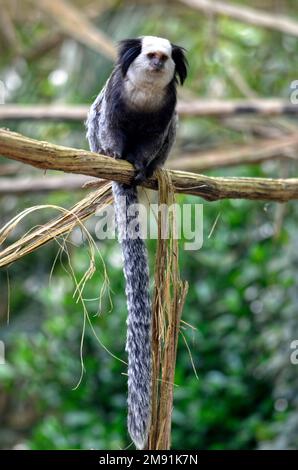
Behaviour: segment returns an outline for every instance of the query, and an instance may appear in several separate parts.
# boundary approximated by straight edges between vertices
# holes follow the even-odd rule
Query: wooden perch
[[[219,149],[217,148],[203,152],[190,152],[168,161],[166,167],[169,169],[180,169],[195,172],[246,164],[256,164],[271,159],[287,158],[298,159],[297,151],[298,143],[298,135],[289,135],[278,139],[263,139],[249,145],[240,145]],[[39,193],[61,190],[71,190],[94,187],[98,187],[98,179],[92,181],[86,176],[81,175],[53,176],[45,175],[41,176],[27,175],[28,176],[8,177],[0,177],[0,194],[5,195],[10,194]],[[20,173],[23,166],[17,163],[0,164],[0,176],[13,175]]]
[[[0,129],[0,153],[4,156],[39,168],[57,170],[72,173],[88,175],[129,184],[133,182],[134,169],[128,162],[121,160],[115,160],[109,157],[84,150],[69,148],[35,140],[4,129]],[[193,173],[169,170],[175,191],[181,193],[196,195],[210,201],[227,198],[236,198],[258,200],[269,200],[282,202],[298,198],[298,178],[284,179],[246,178],[229,177],[221,178],[210,177]],[[153,189],[157,189],[158,184],[156,175],[143,182],[143,186]]]
[[[224,117],[236,115],[255,114],[262,116],[287,115],[298,115],[298,105],[292,104],[286,100],[275,98],[261,99],[227,100],[219,100],[199,99],[191,102],[179,101],[177,108],[178,112],[181,117],[209,116],[214,117]],[[89,105],[59,105],[55,104],[33,105],[5,104],[0,106],[0,120],[42,120],[40,119],[51,120],[82,121],[86,119]]]
[[[183,3],[195,9],[204,11],[208,13],[213,13],[233,18],[242,22],[279,31],[289,35],[298,36],[298,22],[288,17],[277,14],[268,13],[268,12],[248,7],[215,0],[179,0]]]

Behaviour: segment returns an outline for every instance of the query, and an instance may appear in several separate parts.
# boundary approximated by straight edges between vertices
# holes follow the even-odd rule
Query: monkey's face
[[[140,53],[132,63],[128,70],[128,76],[135,84],[142,85],[142,83],[154,82],[155,87],[165,87],[173,79],[175,71],[175,64],[171,56],[172,54],[172,47],[170,42],[166,39],[147,36],[142,39],[142,48]]]

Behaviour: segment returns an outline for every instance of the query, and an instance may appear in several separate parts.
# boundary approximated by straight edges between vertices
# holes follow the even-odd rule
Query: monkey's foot
[[[142,169],[137,169],[134,177],[133,184],[135,185],[139,185],[143,183],[147,178],[147,176],[145,168],[140,168]]]

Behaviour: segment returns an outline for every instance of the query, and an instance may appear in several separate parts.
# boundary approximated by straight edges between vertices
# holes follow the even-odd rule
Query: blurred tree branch
[[[22,55],[29,62],[40,58],[60,45],[67,36],[62,32],[51,32],[46,34],[32,47],[26,50]],[[100,15],[107,9],[113,6],[116,0],[107,0],[104,4],[96,2],[96,5],[88,5],[84,11],[85,14],[89,21],[96,18]]]
[[[237,20],[256,26],[264,27],[282,32],[289,35],[298,36],[298,22],[286,16],[274,14],[244,6],[229,3],[221,1],[201,0],[178,0],[181,2],[193,8],[209,13],[213,13],[230,17]]]
[[[8,178],[0,177],[0,195],[31,193],[41,193],[60,190],[65,191],[77,189],[82,189],[83,185],[90,181],[90,178],[82,175],[53,176],[49,177],[33,177],[29,175],[28,177]]]
[[[230,148],[210,150],[206,152],[187,153],[169,161],[168,166],[172,169],[182,168],[183,170],[194,171],[200,171],[245,164],[255,164],[269,159],[280,158],[298,158],[293,155],[297,153],[298,143],[298,135],[294,134],[285,137],[273,139],[263,139],[249,145],[238,145]]]
[[[21,53],[22,49],[22,46],[17,34],[11,17],[11,13],[3,0],[0,0],[0,7],[1,11],[0,18],[0,31],[1,37],[5,43],[5,46],[12,49],[17,53]]]
[[[9,163],[5,164],[1,164],[0,167],[0,176],[12,175],[13,175],[19,172],[21,167],[21,165],[17,163]]]
[[[1,128],[0,133],[0,153],[4,156],[39,168],[59,170],[71,173],[82,174],[117,181],[128,184],[132,183],[134,175],[134,167],[124,160],[118,160],[88,151],[54,145],[47,142],[41,142]],[[192,173],[169,170],[175,191],[198,196],[210,201],[227,198],[234,198],[258,200],[269,200],[283,202],[293,199],[298,199],[298,178],[285,179],[243,178],[232,177],[218,178]],[[157,176],[153,176],[144,182],[142,186],[157,190],[158,185]]]
[[[177,110],[180,116],[207,116],[222,117],[247,114],[256,114],[262,116],[283,115],[281,114],[294,115],[298,115],[298,105],[292,104],[285,100],[277,98],[262,98],[258,99],[246,99],[218,100],[200,99],[189,102],[179,100]],[[89,107],[88,105],[29,105],[8,104],[0,106],[0,120],[44,119],[53,120],[82,121],[86,118]]]
[[[26,61],[31,62],[39,59],[60,45],[65,38],[65,34],[59,32],[51,33],[47,34],[41,39],[33,47],[23,52],[22,56]]]
[[[103,54],[108,58],[114,60],[116,56],[116,50],[112,41],[101,31],[92,24],[82,10],[77,8],[66,0],[33,0],[38,9],[42,9],[45,13],[51,16],[62,32],[72,37],[77,41],[94,50]]]

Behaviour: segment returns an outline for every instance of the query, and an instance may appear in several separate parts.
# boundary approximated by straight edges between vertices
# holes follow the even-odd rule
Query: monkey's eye
[[[163,53],[160,57],[160,58],[164,63],[168,58],[168,56],[164,54]]]
[[[149,59],[153,59],[155,56],[155,54],[153,53],[148,53],[147,56]]]

